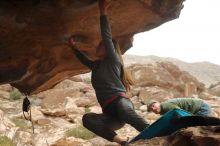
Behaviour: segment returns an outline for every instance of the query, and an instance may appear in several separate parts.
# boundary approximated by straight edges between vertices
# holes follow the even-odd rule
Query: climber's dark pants
[[[84,127],[85,127],[96,134],[110,141],[113,141],[113,138],[117,135],[114,130],[117,130],[121,128],[127,123],[134,127],[136,130],[141,131],[145,129],[145,128],[149,126],[149,124],[135,112],[134,107],[131,101],[128,99],[124,97],[120,97],[114,101],[104,109],[102,114],[90,113],[85,114],[82,119]]]

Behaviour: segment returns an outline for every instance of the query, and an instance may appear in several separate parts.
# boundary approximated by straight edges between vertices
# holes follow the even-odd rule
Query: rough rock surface
[[[168,138],[169,144],[171,146],[219,146],[220,144],[220,127],[193,127],[183,130],[179,131]]]
[[[87,131],[82,126],[82,116],[86,113],[90,112],[101,113],[102,111],[95,97],[95,92],[92,88],[87,75],[81,78],[78,76],[65,80],[58,84],[53,88],[30,97],[32,105],[32,117],[35,129],[35,134],[32,134],[32,127],[30,121],[25,121],[22,115],[21,107],[22,103],[22,99],[13,100],[10,98],[14,97],[10,93],[16,90],[9,85],[0,86],[0,136],[7,136],[15,145],[22,146],[59,146],[63,145],[92,146],[119,146],[115,143],[109,142],[98,136],[93,135]],[[180,87],[185,82],[194,82],[197,88],[203,87],[200,80],[195,80],[193,76],[188,75],[187,73],[180,70],[174,65],[170,63],[165,62],[157,64],[146,64],[145,66],[137,65],[137,68],[131,68],[131,72],[138,74],[138,78],[151,82],[151,84],[142,84],[142,80],[137,80],[138,85],[131,90],[131,99],[135,106],[137,113],[151,123],[158,119],[160,116],[153,113],[147,113],[147,107],[141,101],[151,98],[162,101],[168,98],[176,97],[177,94],[184,94],[184,91],[180,92],[178,88],[167,89],[169,82],[170,87]],[[215,127],[196,127],[184,129],[167,137],[158,137],[144,141],[139,141],[131,145],[132,146],[198,146],[219,146],[220,135],[219,134],[219,128]],[[212,96],[205,87],[204,92],[196,94],[200,99],[200,97],[211,105],[213,112],[213,116],[220,117],[219,101],[217,96]],[[132,138],[139,133],[134,128],[127,124],[123,128],[117,131],[120,136]],[[1,93],[4,93],[3,99]],[[168,79],[172,79],[170,83]]]
[[[215,84],[210,86],[210,89],[209,89],[212,94],[218,96],[220,96],[220,82],[219,82]]]
[[[142,64],[133,64],[127,67],[127,69],[130,73],[132,77],[135,82],[135,86],[139,87],[138,88],[142,87],[143,89],[138,93],[132,93],[135,95],[139,95],[140,98],[145,97],[150,98],[157,99],[161,102],[160,97],[165,97],[169,98],[178,97],[191,97],[195,94],[197,94],[204,90],[205,88],[204,84],[199,81],[194,77],[187,72],[180,70],[177,66],[170,62],[154,62],[156,63]]]
[[[72,53],[70,48],[65,45],[65,39],[70,36],[74,36],[79,43],[79,48],[93,58],[96,46],[100,43],[99,16],[97,0],[77,0],[73,1],[69,0],[43,0],[24,0],[20,1],[6,0],[1,0],[0,5],[0,83],[10,83],[21,91],[28,93],[37,93],[52,87],[57,83],[64,79],[77,74],[88,71],[84,66],[80,64]],[[183,0],[176,1],[172,0],[112,0],[112,3],[109,9],[109,18],[112,28],[113,37],[118,40],[122,48],[122,52],[125,52],[128,48],[132,46],[132,39],[134,34],[152,29],[166,22],[178,17],[183,6]]]

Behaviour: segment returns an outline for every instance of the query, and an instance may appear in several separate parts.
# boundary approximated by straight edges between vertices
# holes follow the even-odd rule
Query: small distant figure
[[[186,111],[194,115],[201,116],[210,116],[211,112],[211,107],[206,103],[202,100],[201,99],[189,98],[173,98],[175,99],[170,99],[164,102],[160,102],[156,100],[150,100],[147,105],[148,107],[148,112],[153,112],[157,114],[161,114],[162,115],[169,111],[176,109],[181,109]]]

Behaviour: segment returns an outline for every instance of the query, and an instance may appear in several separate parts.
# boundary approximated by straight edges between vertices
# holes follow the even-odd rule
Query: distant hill
[[[144,56],[128,55],[124,55],[124,59],[125,65],[134,64],[136,63],[141,64],[145,64],[158,62],[165,61],[169,61],[176,65],[182,70],[186,71],[195,77],[200,81],[206,85],[206,87],[209,87],[210,85],[220,81],[220,65],[212,64],[214,63],[204,62],[189,63],[173,58],[166,58],[154,56]]]

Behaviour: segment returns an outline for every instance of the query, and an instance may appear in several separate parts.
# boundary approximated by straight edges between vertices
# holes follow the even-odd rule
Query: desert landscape
[[[95,93],[91,85],[90,74],[81,74],[83,75],[74,76],[61,82],[51,89],[30,96],[31,103],[32,117],[34,123],[35,133],[32,133],[32,129],[31,122],[24,119],[22,112],[22,100],[24,97],[17,89],[7,84],[0,86],[0,100],[1,104],[0,109],[0,132],[1,136],[0,141],[0,145],[5,146],[9,146],[13,145],[20,146],[104,146],[117,146],[117,144],[109,142],[97,136],[83,127],[81,119],[83,114],[90,112],[94,112],[98,113],[102,112],[100,106],[96,100]],[[152,124],[160,116],[153,113],[148,113],[145,103],[150,99],[156,99],[160,101],[164,101],[171,98],[182,97],[188,97],[201,98],[210,104],[212,108],[212,115],[216,117],[220,117],[220,84],[217,78],[220,66],[209,63],[202,63],[190,64],[182,61],[178,66],[179,61],[171,61],[170,59],[148,56],[144,57],[130,56],[123,56],[127,63],[126,67],[131,74],[135,82],[135,86],[133,86],[131,91],[127,94],[134,104],[137,112]],[[220,134],[216,127],[193,127],[181,130],[167,137],[160,137],[145,141],[139,141],[131,145],[134,146],[164,146],[167,144],[170,146],[205,146],[209,145],[216,146],[220,145]],[[139,133],[128,124],[125,127],[116,132],[123,136],[131,138]],[[181,66],[193,70],[197,70],[199,75],[194,74],[194,76],[185,70],[179,68]],[[203,71],[199,72],[197,64],[204,65],[207,71],[212,71],[208,74]],[[140,59],[144,59],[140,64]],[[201,74],[206,74],[205,77]]]

